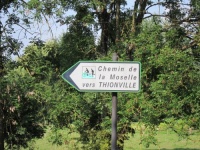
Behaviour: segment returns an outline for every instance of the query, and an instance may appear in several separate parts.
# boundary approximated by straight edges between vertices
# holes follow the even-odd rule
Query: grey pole
[[[117,92],[112,92],[112,127],[111,142],[111,150],[117,150]],[[112,59],[113,61],[117,61],[118,60],[118,56],[117,53],[113,53]]]

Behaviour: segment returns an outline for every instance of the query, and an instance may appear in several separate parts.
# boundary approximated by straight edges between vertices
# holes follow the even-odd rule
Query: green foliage
[[[138,97],[139,101],[139,106],[141,110],[141,114],[140,119],[148,124],[150,123],[156,125],[158,125],[167,119],[172,117],[176,120],[171,121],[178,124],[171,126],[179,135],[187,135],[185,128],[192,127],[199,129],[199,118],[194,117],[199,114],[199,69],[196,68],[194,64],[195,60],[192,54],[191,48],[185,51],[179,50],[182,48],[175,46],[171,46],[171,43],[177,43],[181,44],[185,40],[175,41],[173,36],[176,36],[177,31],[176,33],[169,31],[168,33],[164,34],[161,33],[160,26],[152,26],[149,28],[143,28],[144,30],[135,41],[137,49],[135,52],[135,58],[142,63],[142,91]],[[149,143],[153,143],[153,141],[147,141],[147,145]],[[180,123],[181,120],[185,120],[184,121]]]
[[[144,129],[145,130],[140,132],[141,136],[141,143],[139,144],[143,144],[147,149],[150,145],[151,144],[157,145],[157,141],[158,142],[155,136],[156,136],[157,133],[154,127],[148,126],[148,127]]]
[[[40,1],[38,0],[32,0],[28,1],[27,5],[28,3],[28,8],[31,9],[35,8],[39,8],[40,4]]]
[[[95,149],[104,150],[109,150],[110,148],[110,139],[109,141],[110,134],[109,132],[105,130],[101,130],[97,131],[96,130],[92,130],[89,132],[89,136],[88,134],[89,139],[88,144],[84,144],[82,147],[82,149],[86,149],[91,150]]]
[[[191,3],[194,9],[193,10],[192,14],[195,16],[197,16],[199,12],[198,12],[200,8],[200,2],[197,0],[191,0]]]
[[[70,67],[78,61],[81,60],[93,60],[95,59],[97,54],[96,49],[94,43],[94,37],[90,29],[82,24],[80,23],[75,23],[70,26],[69,30],[70,31],[63,35],[63,36],[61,39],[60,51],[59,51],[62,55],[59,59],[61,66],[64,69],[61,71],[65,71],[67,67],[68,68]]]
[[[6,76],[3,78],[5,82],[1,82],[6,86],[3,87],[6,92],[0,97],[4,99],[4,107],[5,113],[4,111],[5,123],[4,133],[6,144],[7,142],[8,149],[13,149],[13,148],[22,146],[25,147],[27,146],[27,142],[36,137],[39,138],[43,136],[44,132],[44,128],[42,122],[42,116],[40,110],[41,106],[40,102],[35,99],[33,90],[34,88],[34,82],[35,82],[34,78],[30,76],[26,70],[22,67],[19,66],[12,70],[8,72]]]
[[[53,144],[60,145],[64,144],[63,143],[63,136],[62,131],[59,130],[55,128],[51,131],[53,132],[48,136],[50,136],[48,141]]]

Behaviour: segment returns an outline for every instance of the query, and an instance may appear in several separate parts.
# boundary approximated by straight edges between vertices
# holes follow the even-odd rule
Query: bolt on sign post
[[[113,61],[80,61],[75,64],[70,68],[62,74],[62,78],[71,85],[79,91],[82,92],[112,92],[112,127],[111,144],[112,150],[116,150],[117,148],[117,92],[139,92],[140,88],[140,78],[141,66],[140,62],[129,61],[125,62],[121,62],[117,61],[117,55],[115,52],[113,55]]]

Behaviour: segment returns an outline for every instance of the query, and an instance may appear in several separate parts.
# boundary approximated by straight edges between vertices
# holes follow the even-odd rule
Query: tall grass
[[[124,150],[146,150],[144,149],[151,150],[200,150],[200,133],[196,133],[189,135],[189,139],[185,139],[181,138],[175,133],[172,131],[168,130],[162,131],[158,131],[158,133],[155,137],[159,140],[157,145],[150,145],[150,147],[149,148],[145,148],[145,146],[141,144],[141,138],[140,134],[136,129],[136,134],[133,136],[130,135],[130,139],[125,141]],[[60,132],[62,141],[62,145],[55,145],[57,144],[52,145],[52,136],[53,136],[49,129],[46,133],[45,136],[41,139],[36,139],[33,141],[29,143],[29,148],[20,150],[77,150],[81,149],[81,144],[77,142],[79,137],[80,136],[76,133],[70,133],[66,130],[61,130]]]

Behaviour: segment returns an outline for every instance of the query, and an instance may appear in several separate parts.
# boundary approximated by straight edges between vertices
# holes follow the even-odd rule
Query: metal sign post
[[[112,92],[112,127],[111,142],[111,150],[117,150],[117,92]],[[117,61],[118,59],[118,57],[116,53],[113,53],[112,61],[113,59],[113,61]]]

